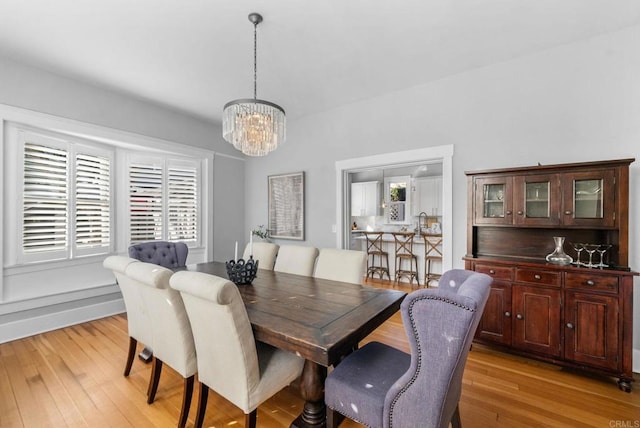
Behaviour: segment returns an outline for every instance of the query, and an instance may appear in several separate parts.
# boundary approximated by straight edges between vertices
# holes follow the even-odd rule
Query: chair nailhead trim
[[[421,352],[422,354],[420,343],[417,339],[418,335],[416,324],[413,313],[413,307],[418,301],[425,300],[438,300],[461,308],[475,313],[476,309],[453,301],[447,298],[440,296],[428,295],[415,298],[410,304],[408,313],[411,323],[417,349],[418,358],[417,359],[418,363],[414,374],[411,379],[396,395],[390,404],[389,417],[389,427],[393,427],[393,410],[400,396],[406,392],[415,382],[421,370],[422,363]]]

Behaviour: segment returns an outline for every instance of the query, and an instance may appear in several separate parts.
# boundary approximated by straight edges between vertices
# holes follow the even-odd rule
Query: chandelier
[[[257,99],[257,25],[264,19],[259,13],[252,13],[247,16],[249,20],[254,26],[254,99],[239,99],[228,102],[224,107],[223,114],[223,138],[237,149],[250,156],[263,156],[274,150],[285,141],[285,131],[286,119],[284,109],[276,104],[268,101]]]

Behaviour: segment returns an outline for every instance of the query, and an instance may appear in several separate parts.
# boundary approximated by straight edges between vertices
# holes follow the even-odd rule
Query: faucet
[[[418,234],[422,232],[422,217],[424,216],[425,219],[429,216],[425,213],[427,212],[420,212],[418,218],[416,231]]]

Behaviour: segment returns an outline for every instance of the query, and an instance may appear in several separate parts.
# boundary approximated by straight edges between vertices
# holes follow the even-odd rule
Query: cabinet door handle
[[[523,316],[521,314],[517,314],[516,317],[518,320],[522,320],[523,318]]]
[[[508,210],[507,210],[505,214],[508,215],[512,215],[512,211]]]
[[[507,311],[504,313],[505,317],[511,317],[511,313],[508,311]]]
[[[518,215],[523,215],[524,213],[524,212],[520,210],[518,211],[517,212]]]
[[[567,215],[571,215],[574,213],[572,212],[573,211],[568,210],[564,211],[564,214]]]
[[[586,283],[586,285],[590,286],[594,286],[595,284],[596,283],[592,280],[587,280]]]
[[[540,280],[541,279],[541,275],[537,274],[535,274],[534,277],[536,280]]]
[[[566,326],[567,328],[572,329],[574,328],[574,325],[571,323],[567,323]]]
[[[489,270],[489,274],[494,275],[495,274],[495,270],[491,269]]]

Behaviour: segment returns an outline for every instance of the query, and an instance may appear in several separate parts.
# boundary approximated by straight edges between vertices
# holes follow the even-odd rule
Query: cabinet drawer
[[[476,272],[487,274],[496,280],[504,280],[511,281],[513,269],[509,267],[497,266],[481,264],[476,264],[474,268]]]
[[[561,274],[560,272],[532,269],[526,269],[516,268],[516,281],[521,282],[525,282],[534,284],[538,284],[549,285],[560,287],[561,285]]]
[[[588,273],[580,273],[566,272],[565,285],[568,288],[576,288],[586,290],[595,290],[603,292],[618,293],[618,277],[601,275],[595,275]]]

